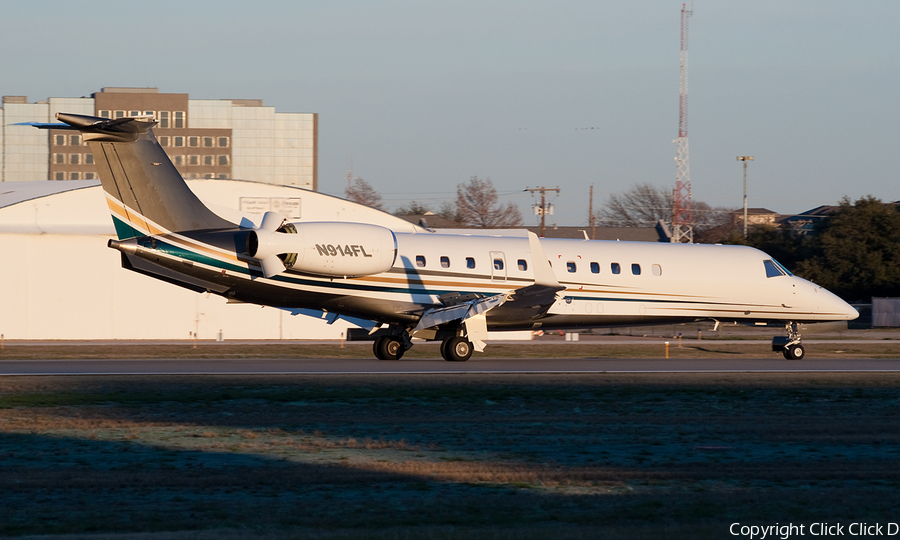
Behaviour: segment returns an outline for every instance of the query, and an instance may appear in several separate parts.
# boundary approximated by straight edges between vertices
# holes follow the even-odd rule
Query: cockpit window
[[[784,276],[786,275],[789,276],[793,275],[790,272],[776,261],[769,259],[771,260],[765,260],[764,263],[767,278],[775,277]]]

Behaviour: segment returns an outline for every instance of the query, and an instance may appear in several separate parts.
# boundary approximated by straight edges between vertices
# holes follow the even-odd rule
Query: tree
[[[673,194],[671,190],[658,188],[648,183],[638,183],[626,192],[611,194],[605,206],[598,214],[599,220],[609,226],[620,227],[653,227],[660,219],[671,225],[673,205]],[[706,203],[694,200],[692,204],[693,222],[695,233],[723,225],[730,219],[730,210],[722,207],[712,207]]]
[[[406,215],[423,215],[431,211],[430,207],[423,203],[413,200],[407,205],[398,208],[392,213],[397,216]]]
[[[384,210],[382,202],[382,198],[378,192],[374,190],[370,184],[361,178],[357,177],[353,182],[353,184],[348,186],[345,191],[345,199],[380,210]]]
[[[672,190],[663,190],[646,183],[638,183],[626,192],[611,194],[605,206],[598,214],[600,221],[608,226],[621,227],[652,227],[661,219],[667,223],[671,223],[673,203]]]
[[[512,201],[499,207],[497,193],[490,179],[481,180],[476,176],[472,176],[467,184],[461,184],[457,185],[456,216],[463,227],[480,228],[502,228],[515,227],[522,224],[522,216],[517,206]]]
[[[867,301],[873,296],[900,296],[900,213],[896,204],[885,204],[875,197],[868,196],[858,199],[853,205],[846,196],[840,203],[838,211],[821,222],[814,231],[814,236],[809,239],[811,256],[798,264],[796,270],[798,274],[823,286],[843,298],[855,301]]]

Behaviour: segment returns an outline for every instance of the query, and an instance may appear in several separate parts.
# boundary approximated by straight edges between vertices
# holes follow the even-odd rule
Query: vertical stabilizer
[[[151,129],[156,122],[142,118],[109,119],[72,114],[58,113],[57,119],[80,131],[90,145],[119,239],[170,232],[230,228],[236,225],[221,218],[208,209],[189,188],[156,139]]]

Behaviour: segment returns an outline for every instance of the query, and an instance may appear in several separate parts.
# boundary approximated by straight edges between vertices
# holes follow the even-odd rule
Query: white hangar
[[[226,300],[216,295],[200,294],[121,268],[120,254],[106,245],[115,234],[105,197],[97,179],[76,181],[0,182],[0,333],[7,339],[189,339],[194,331],[200,339],[236,339],[339,339],[351,324],[339,319],[330,325],[325,319],[296,315],[277,309],[244,304],[226,305]],[[341,199],[300,188],[244,181],[201,179],[187,181],[192,190],[216,213],[237,223],[244,219],[256,223],[265,211],[275,210],[295,220],[357,221],[380,224],[396,230],[412,230],[414,225],[388,214]]]

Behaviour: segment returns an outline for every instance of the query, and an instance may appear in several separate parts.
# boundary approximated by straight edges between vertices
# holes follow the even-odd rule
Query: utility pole
[[[560,193],[560,188],[546,188],[542,186],[538,188],[526,188],[525,191],[533,193],[540,192],[541,196],[541,202],[538,211],[541,217],[540,237],[545,237],[545,217],[547,214],[548,206],[546,202],[546,192],[553,192]]]
[[[747,172],[748,162],[754,160],[754,156],[738,156],[736,160],[743,162],[743,234],[744,238],[747,238],[748,232],[748,210],[747,187]]]
[[[593,211],[593,190],[594,186],[592,185],[590,186],[589,205],[589,225],[591,228],[591,240],[595,239],[595,217]]]

